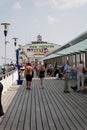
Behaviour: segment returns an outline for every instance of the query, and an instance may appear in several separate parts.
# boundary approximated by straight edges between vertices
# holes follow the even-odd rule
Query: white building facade
[[[20,47],[19,52],[19,57],[20,63],[21,61],[24,62],[28,61],[33,62],[38,61],[45,56],[52,52],[61,47],[60,45],[46,42],[44,41],[42,41],[42,36],[38,35],[37,37],[37,41],[32,41],[31,44],[27,44],[23,46]]]

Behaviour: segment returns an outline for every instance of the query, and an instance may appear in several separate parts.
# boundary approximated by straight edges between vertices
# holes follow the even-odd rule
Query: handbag
[[[83,66],[83,72],[85,75],[86,71],[86,70]]]

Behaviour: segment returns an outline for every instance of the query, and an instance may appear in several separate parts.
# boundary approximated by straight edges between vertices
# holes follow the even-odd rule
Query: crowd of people
[[[44,79],[45,75],[47,77],[56,77],[58,79],[64,79],[65,83],[64,84],[64,93],[68,93],[70,92],[69,90],[69,86],[68,84],[70,83],[68,83],[71,77],[73,77],[73,74],[71,72],[72,68],[68,59],[65,64],[60,67],[59,67],[56,63],[54,67],[52,64],[50,64],[44,65],[43,63],[39,62],[35,65],[32,66],[30,63],[27,64],[25,68],[25,72],[26,84],[26,89],[31,89],[31,84],[34,73],[34,71],[36,72],[36,76],[40,79],[40,84],[41,88],[44,88]],[[87,70],[84,66],[84,64],[82,60],[80,60],[80,61],[76,68],[74,68],[74,70],[76,73],[76,79],[75,79],[77,83],[76,82],[76,86],[72,87],[72,86],[70,87],[74,90],[79,91],[82,89],[84,89],[84,74],[83,70],[84,71],[86,72]],[[28,73],[28,69],[29,67],[29,71]]]
[[[27,90],[31,90],[31,87],[32,79],[36,73],[36,77],[40,79],[40,88],[43,89],[44,89],[44,78],[47,77],[56,77],[56,75],[58,79],[64,78],[64,93],[69,93],[70,91],[69,92],[70,88],[69,90],[70,85],[69,87],[69,82],[71,78],[71,75],[73,78],[73,75],[71,73],[72,68],[68,59],[65,64],[60,67],[56,64],[54,67],[50,64],[46,65],[45,65],[42,63],[41,62],[34,65],[33,66],[30,62],[26,63],[24,71],[24,77],[26,80],[26,88]],[[84,79],[85,81],[84,75],[87,71],[87,70],[84,65],[84,63],[81,59],[80,61],[76,68],[74,68],[74,70],[76,73],[76,86],[71,87],[74,91],[77,90],[75,91],[79,92],[81,92],[79,91],[84,89]],[[3,86],[0,82],[0,116],[3,116],[4,115],[3,108],[1,102],[1,96],[3,88]]]

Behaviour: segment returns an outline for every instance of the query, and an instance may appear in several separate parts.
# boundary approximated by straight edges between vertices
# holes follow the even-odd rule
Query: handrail
[[[10,86],[11,88],[12,84],[16,82],[18,78],[18,70],[16,69],[14,70],[13,70],[9,72],[8,72],[5,74],[0,75],[0,81],[3,85],[3,92],[6,92],[9,88]]]
[[[13,70],[9,71],[11,72],[6,72],[6,74],[0,74],[0,80],[1,80],[7,76],[15,72],[16,70],[17,69]]]

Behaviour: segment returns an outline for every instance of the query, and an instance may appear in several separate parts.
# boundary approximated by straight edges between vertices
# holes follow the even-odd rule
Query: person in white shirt
[[[77,91],[81,91],[79,90],[83,89],[84,85],[84,73],[83,72],[84,64],[82,60],[80,60],[80,62],[77,67],[76,69],[77,75]]]

